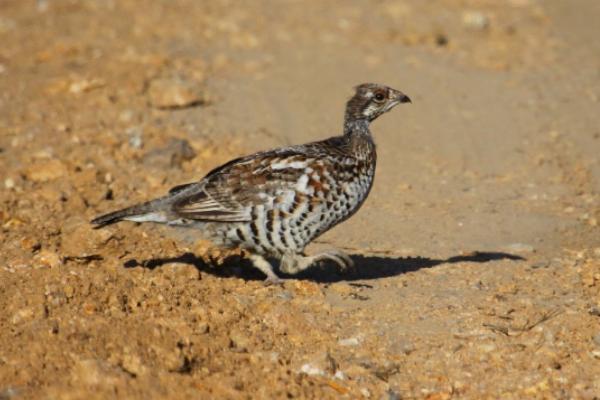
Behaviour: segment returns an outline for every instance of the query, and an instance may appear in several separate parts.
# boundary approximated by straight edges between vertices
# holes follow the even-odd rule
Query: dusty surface
[[[4,1],[0,10],[0,398],[405,398],[600,398],[600,25],[600,3],[596,1],[475,0],[403,1],[270,2],[192,1]],[[342,247],[355,256],[356,270],[343,274],[328,265],[287,281],[284,287],[266,287],[240,254],[220,254],[191,232],[125,223],[94,232],[87,223],[94,215],[163,194],[169,187],[198,179],[213,167],[233,157],[260,149],[326,137],[340,131],[343,106],[353,85],[366,81],[383,82],[409,93],[414,104],[399,107],[374,124],[380,159],[374,191],[358,215],[321,238],[313,247]]]

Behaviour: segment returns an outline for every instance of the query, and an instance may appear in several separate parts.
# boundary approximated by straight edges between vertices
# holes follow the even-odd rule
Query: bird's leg
[[[280,270],[287,274],[296,274],[308,268],[315,263],[320,261],[329,260],[334,262],[343,270],[350,268],[354,265],[354,263],[350,256],[343,252],[338,250],[330,250],[328,251],[311,256],[304,256],[300,254],[286,254],[281,258]]]
[[[277,276],[273,271],[272,265],[262,256],[257,254],[250,254],[249,258],[253,264],[254,267],[258,269],[266,275],[266,282],[274,284],[282,284],[282,279]]]

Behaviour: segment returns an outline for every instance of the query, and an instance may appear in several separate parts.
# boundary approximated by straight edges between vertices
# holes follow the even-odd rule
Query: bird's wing
[[[265,152],[233,160],[226,164],[213,170],[199,183],[172,189],[176,198],[171,209],[173,213],[182,218],[204,221],[223,222],[244,222],[252,220],[252,209],[257,206],[272,204],[275,198],[293,190],[297,185],[300,178],[305,172],[308,163],[311,158],[304,153],[300,147],[291,147],[286,149],[282,149]]]

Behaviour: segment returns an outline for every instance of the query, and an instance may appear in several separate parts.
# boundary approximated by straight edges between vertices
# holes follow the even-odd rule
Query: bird
[[[367,83],[355,86],[355,92],[346,105],[342,134],[323,140],[264,151],[234,159],[214,169],[199,181],[173,187],[165,196],[100,216],[90,222],[100,228],[120,221],[149,222],[199,229],[201,235],[219,247],[243,249],[254,266],[264,274],[268,283],[281,283],[282,279],[274,272],[270,259],[279,261],[279,271],[289,275],[294,275],[322,261],[334,261],[342,270],[353,266],[353,259],[341,250],[331,250],[312,255],[305,255],[305,247],[316,238],[352,216],[361,208],[373,186],[377,157],[375,142],[369,128],[371,122],[400,103],[411,103],[411,99],[403,92],[381,84]]]

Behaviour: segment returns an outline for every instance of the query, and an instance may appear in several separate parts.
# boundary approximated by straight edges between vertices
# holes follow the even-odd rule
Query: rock
[[[55,268],[61,265],[61,259],[59,255],[54,252],[47,250],[42,250],[36,255],[35,259],[38,265],[40,265],[44,267]]]
[[[467,11],[463,13],[462,20],[464,25],[468,28],[476,30],[484,30],[488,28],[490,23],[489,19],[484,13],[477,11]]]
[[[324,376],[326,372],[322,369],[310,363],[306,363],[301,366],[299,372],[310,376]]]
[[[380,399],[383,400],[401,400],[402,398],[402,396],[398,393],[394,391],[391,389],[390,388],[387,392],[382,395]]]
[[[28,308],[23,308],[15,312],[12,316],[10,320],[12,324],[18,324],[22,322],[31,320],[34,316],[34,311],[32,307],[26,307]]]
[[[234,330],[229,334],[230,346],[238,351],[244,352],[248,350],[248,349],[251,344],[251,340],[244,334],[238,330]]]
[[[522,243],[513,243],[506,246],[505,250],[512,253],[518,253],[523,254],[530,253],[534,253],[536,250],[533,246],[528,244]]]
[[[92,359],[85,359],[76,362],[72,369],[72,376],[75,381],[87,386],[91,386],[114,385],[126,378],[125,373],[117,370],[109,365],[107,363]]]
[[[593,341],[594,341],[596,345],[600,346],[600,333],[593,335]]]
[[[132,127],[126,130],[126,134],[129,138],[129,144],[132,148],[137,149],[139,149],[143,147],[143,132],[141,127]]]
[[[98,362],[90,359],[91,360],[83,360],[77,363],[77,367],[73,369],[74,374],[76,379],[87,385],[97,385],[101,382],[103,373],[102,372]]]
[[[9,190],[14,188],[15,187],[15,183],[13,179],[11,178],[6,178],[4,182],[4,184],[5,188]]]
[[[188,141],[184,139],[171,138],[167,144],[167,145],[161,148],[150,151],[144,155],[143,160],[144,163],[156,168],[165,169],[172,167],[181,167],[183,162],[191,160],[196,157],[196,153]]]
[[[89,79],[79,79],[72,81],[69,85],[68,89],[70,93],[74,94],[78,94],[91,91],[106,86],[106,82],[101,79],[95,78]]]
[[[24,174],[27,179],[33,182],[45,182],[57,179],[67,174],[67,169],[65,165],[59,160],[55,159],[50,160],[42,161],[35,162],[24,171]]]
[[[136,376],[142,376],[146,371],[146,367],[142,364],[141,359],[137,355],[126,352],[123,356],[121,363],[124,370]]]
[[[350,337],[352,338],[343,339],[339,340],[338,343],[341,346],[356,346],[360,344],[361,342],[361,340],[357,337]]]
[[[534,269],[546,268],[550,266],[550,262],[546,260],[542,260],[534,263],[531,265],[531,268]]]
[[[200,90],[193,84],[180,78],[159,78],[150,82],[148,93],[149,100],[152,106],[159,109],[177,109],[191,107],[201,105],[205,103],[204,97],[199,94]]]
[[[345,374],[340,370],[336,370],[335,375],[334,373],[334,378],[338,379],[339,380],[345,380],[346,378]]]

